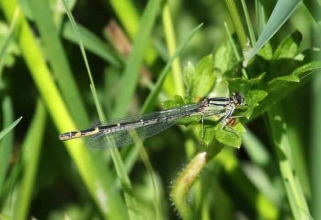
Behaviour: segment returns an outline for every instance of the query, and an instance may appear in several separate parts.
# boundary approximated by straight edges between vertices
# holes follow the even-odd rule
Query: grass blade
[[[131,1],[121,0],[111,0],[110,3],[115,11],[119,19],[126,30],[131,39],[135,39],[138,35],[142,29],[141,26],[144,15],[141,18],[141,22],[139,19],[139,13],[135,6]],[[144,56],[146,61],[148,64],[152,64],[157,57],[157,55],[155,51],[152,46],[151,42],[147,41],[148,42],[146,52]]]
[[[118,68],[122,67],[123,63],[122,58],[118,55],[104,42],[97,36],[81,25],[81,24],[77,23],[77,26],[80,34],[82,38],[83,44],[86,49],[87,50],[95,54],[113,66],[117,68]],[[65,38],[74,43],[77,44],[79,41],[78,37],[75,34],[75,32],[70,21],[66,21],[63,26],[62,33]]]
[[[21,165],[23,170],[23,174],[21,180],[21,184],[18,184],[19,188],[17,199],[17,203],[15,205],[14,219],[27,219],[30,206],[31,205],[32,195],[35,183],[35,179],[36,177],[42,144],[43,143],[46,120],[46,111],[44,106],[42,102],[38,100],[37,106],[33,120],[30,128],[26,136],[22,149],[23,149]]]
[[[169,56],[172,56],[175,52],[177,48],[176,45],[174,28],[173,25],[169,6],[169,2],[168,2],[164,5],[163,10],[163,18],[164,28],[166,36],[167,48],[168,48]],[[183,96],[185,94],[183,80],[183,75],[182,73],[180,60],[177,58],[174,62],[173,60],[172,69],[172,84],[171,88],[175,88],[170,90],[173,91],[173,94],[170,95],[179,95]]]
[[[302,1],[300,0],[286,1],[288,0],[279,0],[276,5],[269,19],[256,43],[251,51],[244,61],[243,66],[247,66],[247,64],[251,58],[255,56],[258,52],[274,35],[288,19],[293,13]]]
[[[157,99],[157,97],[161,89],[168,72],[171,66],[173,61],[177,58],[185,46],[198,30],[201,28],[202,24],[200,24],[193,30],[189,33],[179,46],[175,53],[173,55],[167,63],[163,70],[162,71],[155,86],[152,91],[149,95],[144,104],[142,108],[141,113],[144,113],[150,111],[153,107]]]
[[[0,140],[8,133],[21,121],[22,117],[19,118],[10,125],[4,129],[0,132]]]
[[[294,219],[308,219],[310,215],[307,203],[304,196],[303,191],[297,176],[295,173],[296,168],[292,158],[293,157],[292,152],[291,146],[289,144],[289,139],[287,135],[286,128],[286,124],[283,118],[283,114],[281,110],[281,106],[276,104],[268,110],[268,114],[269,126],[271,131],[271,135],[274,141],[275,152],[278,158],[282,178],[286,191],[291,208]]]
[[[135,38],[133,45],[132,51],[127,63],[124,73],[121,79],[120,84],[121,91],[119,91],[118,99],[116,100],[114,113],[112,116],[115,118],[124,116],[129,106],[139,78],[139,71],[141,64],[143,60],[143,55],[150,35],[157,16],[159,12],[160,8],[161,0],[152,0],[148,2],[148,3],[141,19],[141,20],[137,36]]]
[[[32,0],[28,2],[33,13],[34,19],[39,29],[44,46],[46,54],[53,69],[53,71],[57,79],[58,84],[66,100],[66,102],[71,113],[74,117],[76,119],[77,125],[81,127],[88,126],[89,122],[89,118],[86,111],[81,97],[80,92],[76,84],[66,57],[61,40],[60,39],[55,25],[53,21],[52,13],[49,8],[49,2],[44,1],[40,0]]]
[[[11,100],[8,96],[6,97],[5,97],[2,103],[3,117],[3,127],[5,127],[5,129],[1,132],[3,136],[0,146],[0,196],[2,196],[3,191],[3,187],[9,165],[9,162],[12,149],[13,145],[13,133],[8,131],[11,131],[14,126],[21,120],[21,118],[13,122],[13,107],[11,101]]]

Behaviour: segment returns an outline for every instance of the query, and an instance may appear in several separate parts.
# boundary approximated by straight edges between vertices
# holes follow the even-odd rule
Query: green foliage
[[[321,67],[320,52],[312,42],[310,16],[303,13],[299,6],[300,1],[278,1],[275,7],[269,2],[258,1],[255,8],[241,0],[243,14],[234,1],[216,2],[211,6],[204,2],[181,2],[171,3],[152,0],[146,2],[107,1],[98,3],[91,1],[32,1],[0,0],[1,11],[0,24],[0,99],[2,106],[0,156],[0,219],[27,219],[33,217],[41,219],[175,219],[177,214],[184,219],[230,219],[239,214],[250,219],[263,219],[292,218],[297,219],[320,218],[321,196],[310,197],[320,192],[321,180],[319,172],[308,173],[308,158],[312,160],[311,170],[318,170],[320,160],[317,156],[321,121],[315,120],[309,121],[308,110],[318,108],[320,93],[314,92],[314,103],[310,99],[312,77],[317,77]],[[85,148],[84,139],[61,142],[56,138],[59,133],[87,128],[91,122],[133,114],[144,113],[202,102],[211,97],[231,97],[235,90],[244,97],[245,105],[237,106],[231,118],[221,121],[225,113],[210,115],[196,114],[178,121],[176,126],[142,143],[120,149],[97,151]],[[106,25],[106,20],[117,20],[120,24]],[[314,88],[317,92],[321,84],[315,79]],[[315,110],[315,119],[319,116],[319,111]],[[24,117],[15,121],[16,115]],[[313,151],[311,158],[306,155]],[[307,5],[309,11],[314,7]]]
[[[213,69],[214,67],[212,55],[208,55],[200,60],[196,67],[196,68],[190,63],[187,64],[187,66],[184,71],[185,75],[186,85],[186,89],[187,97],[191,97],[190,99],[198,100],[202,97],[205,97],[211,90],[214,84],[215,80],[215,74],[213,73]]]

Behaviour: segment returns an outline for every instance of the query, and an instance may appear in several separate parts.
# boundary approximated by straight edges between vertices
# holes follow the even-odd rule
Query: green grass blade
[[[14,122],[13,121],[13,108],[11,100],[7,95],[2,102],[3,120],[3,126],[5,131],[2,133],[4,137],[1,139],[0,148],[0,196],[2,196],[3,192],[2,190],[3,188],[9,164],[10,157],[13,145],[13,133],[8,131],[11,131],[14,126],[20,121],[19,119]]]
[[[226,23],[224,23],[225,28],[228,35],[229,39],[231,45],[235,56],[238,61],[240,61],[242,59],[236,47],[236,45],[230,32]],[[242,70],[241,69],[243,76],[244,77],[247,79],[249,78],[247,73],[245,69],[243,67]]]
[[[77,23],[77,26],[83,42],[84,47],[89,51],[95,54],[106,61],[107,62],[111,65],[115,67],[120,68],[123,64],[122,58],[114,51],[104,42],[97,36],[81,25],[81,24]],[[63,24],[62,32],[63,36],[70,41],[76,44],[78,44],[79,40],[77,36],[76,37],[75,32],[70,21],[66,21],[64,25]]]
[[[306,97],[310,97],[310,92],[307,85],[298,89],[298,91],[288,96],[282,103],[284,109],[284,113],[287,124],[287,134],[296,169],[296,173],[300,182],[303,192],[307,200],[310,200],[312,195],[311,188],[311,182],[309,174],[308,162],[311,158],[307,158],[307,154],[308,150],[306,147],[306,143],[309,139],[310,131],[310,124],[306,122],[308,121],[310,117],[307,113]],[[293,106],[302,106],[302,108],[299,108],[293,111]],[[298,117],[298,114],[302,116]]]
[[[309,154],[311,160],[309,164],[311,168],[310,173],[312,185],[312,199],[311,203],[312,215],[314,219],[321,219],[321,176],[318,168],[321,166],[321,162],[320,157],[321,153],[321,149],[320,145],[321,141],[321,137],[320,133],[321,129],[321,82],[321,70],[319,73],[314,76],[312,86],[312,104],[313,102],[312,108],[311,121],[311,136],[310,134],[311,141],[311,145],[310,156]],[[315,33],[316,40],[320,37]]]
[[[135,7],[135,6],[131,1],[121,0],[111,0],[110,3],[122,24],[129,35],[131,39],[136,39],[139,34],[140,34],[142,22],[144,15],[140,18],[139,16],[140,16],[138,11]],[[144,55],[144,57],[148,64],[152,64],[157,57],[157,55],[155,51],[151,45],[153,45],[148,41],[147,40],[148,44],[145,46],[147,47],[146,52]]]
[[[89,118],[86,111],[80,94],[80,90],[78,89],[73,76],[61,41],[55,25],[53,22],[52,12],[50,10],[49,2],[40,0],[32,0],[28,2],[33,13],[35,23],[39,29],[44,46],[46,54],[53,69],[53,71],[57,79],[58,84],[66,100],[66,102],[71,113],[76,120],[78,126],[83,127],[88,126],[89,122]]]
[[[159,12],[160,8],[161,0],[152,0],[149,1],[143,14],[141,20],[137,36],[135,38],[133,45],[132,51],[127,63],[125,70],[120,82],[120,89],[118,97],[115,104],[115,110],[112,116],[116,118],[119,117],[123,117],[126,113],[130,104],[133,94],[137,85],[140,74],[139,75],[139,70],[142,62],[145,49],[154,24],[157,16]]]
[[[163,21],[166,39],[169,56],[173,55],[177,49],[176,45],[175,34],[171,16],[171,14],[169,6],[169,2],[168,2],[164,5],[163,10]],[[172,69],[172,79],[173,79],[171,83],[174,87],[174,89],[171,89],[172,93],[172,95],[178,95],[182,96],[185,95],[183,79],[183,75],[182,73],[180,60],[177,58],[174,62],[173,60]]]
[[[242,65],[246,66],[250,59],[255,56],[258,52],[275,34],[288,19],[293,13],[302,1],[300,0],[286,1],[288,0],[279,0],[276,5],[268,21],[258,39],[252,50],[246,58],[245,56],[244,64]]]
[[[247,37],[245,32],[244,27],[242,24],[242,20],[238,10],[238,6],[237,6],[235,1],[229,0],[225,0],[225,2],[228,8],[231,18],[233,22],[236,33],[238,37],[238,39],[242,48],[245,48],[247,43]]]
[[[40,158],[41,148],[43,144],[44,135],[46,120],[46,111],[43,104],[39,99],[33,120],[24,142],[22,146],[23,151],[22,156],[22,164],[23,172],[21,180],[21,184],[19,184],[19,189],[17,199],[17,203],[15,204],[14,213],[13,219],[27,219],[32,198],[38,166]]]
[[[257,33],[261,33],[264,28],[264,27],[266,23],[265,8],[263,2],[262,2],[258,0],[256,0],[255,3],[256,11],[256,15],[257,19],[258,27]]]
[[[254,29],[250,19],[250,15],[246,4],[245,1],[246,0],[242,0],[241,2],[245,17],[248,30],[249,34],[249,38],[252,43],[252,45],[255,45],[256,43],[256,39]]]
[[[176,51],[167,63],[163,70],[162,71],[155,86],[144,103],[143,107],[142,108],[141,113],[145,113],[146,112],[151,111],[154,106],[157,99],[157,97],[163,85],[164,81],[171,66],[173,62],[179,55],[181,53],[185,46],[198,30],[201,28],[202,24],[200,24],[193,30],[189,33],[179,46]]]
[[[76,130],[75,124],[72,120],[64,104],[46,64],[38,45],[35,40],[30,28],[24,18],[20,13],[17,24],[17,28],[14,32],[14,36],[20,47],[24,59],[30,71],[32,79],[33,79],[38,90],[58,131],[62,133],[69,130]],[[101,167],[104,167],[102,161],[96,159],[85,150],[83,140],[77,140],[69,142],[64,142],[70,155],[76,165],[83,180],[90,194],[102,213],[106,218],[121,219],[126,219],[128,216],[120,194],[114,189],[113,182],[113,175],[106,169],[102,170]],[[16,0],[10,1],[3,0],[5,1],[0,1],[4,14],[9,22],[12,20],[15,8],[18,6]]]
[[[0,132],[0,140],[8,133],[21,121],[22,117],[19,118],[10,125],[4,129]]]
[[[159,190],[157,182],[157,177],[150,160],[147,152],[142,143],[137,143],[136,146],[139,150],[141,158],[142,159],[145,166],[148,174],[150,178],[152,185],[154,200],[153,199],[154,209],[154,218],[157,219],[163,219],[162,213],[161,210],[160,190]]]
[[[292,158],[293,156],[292,150],[289,141],[289,137],[287,136],[286,127],[287,125],[283,119],[283,115],[280,104],[274,104],[268,111],[268,115],[269,125],[271,132],[272,138],[274,141],[274,146],[276,155],[278,159],[283,182],[291,208],[294,219],[308,219],[310,215],[308,206],[301,186],[295,171],[296,169],[295,164]]]
[[[134,3],[129,1],[119,0],[111,0],[110,3],[116,12],[121,22],[132,39],[133,38],[134,38],[137,33],[137,31],[139,27],[139,14],[135,7]]]
[[[89,64],[84,47],[81,35],[77,25],[69,9],[66,1],[64,0],[63,1],[66,11],[67,15],[70,21],[75,33],[77,36],[79,46],[83,57],[86,68],[90,80],[91,86],[92,84],[93,92],[94,96],[98,96],[97,95],[95,88],[95,83],[94,83],[91,71]],[[102,112],[101,107],[100,105],[97,105],[97,108],[99,108],[98,112]]]

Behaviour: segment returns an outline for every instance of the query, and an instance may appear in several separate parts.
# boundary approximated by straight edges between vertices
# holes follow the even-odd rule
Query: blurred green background
[[[0,35],[0,99],[2,108],[0,141],[0,219],[7,219],[142,219],[300,219],[321,218],[321,178],[318,169],[320,165],[321,98],[319,68],[320,25],[319,4],[313,1],[225,1],[135,1],[113,0],[109,1],[1,0]],[[235,89],[244,94],[249,109],[237,112],[245,117],[239,120],[247,131],[230,142],[231,134],[221,137],[216,127],[210,124],[204,140],[206,146],[202,145],[201,125],[197,123],[175,126],[139,144],[118,149],[95,150],[86,148],[85,139],[62,142],[56,137],[63,132],[85,129],[100,121],[160,110],[172,105],[166,100],[175,100],[178,105],[198,102],[206,97],[227,96]],[[254,55],[246,67],[242,65],[243,59]]]

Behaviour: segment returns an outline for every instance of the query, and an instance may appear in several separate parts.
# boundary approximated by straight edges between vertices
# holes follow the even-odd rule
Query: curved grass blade
[[[243,66],[247,66],[248,63],[251,58],[255,56],[258,52],[274,35],[288,19],[293,13],[302,1],[300,0],[294,0],[290,1],[286,0],[279,0],[276,5],[267,23],[259,37],[256,44],[251,51],[248,56],[244,58]]]
[[[8,133],[20,122],[23,117],[22,116],[20,117],[15,121],[7,127],[0,132],[0,140]]]

